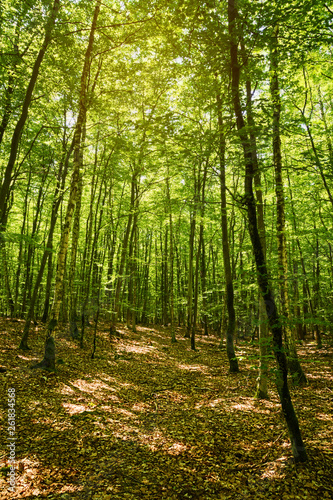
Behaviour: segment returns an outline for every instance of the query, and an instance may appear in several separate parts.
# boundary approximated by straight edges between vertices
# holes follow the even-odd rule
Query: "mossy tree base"
[[[44,369],[50,371],[55,371],[55,342],[53,336],[49,334],[45,342],[45,352],[43,360],[39,363],[33,366],[32,368],[37,368]]]
[[[303,386],[307,385],[307,379],[303,371],[298,359],[289,358],[288,361],[288,368],[290,373],[292,377],[292,381],[295,386]]]
[[[20,343],[19,345],[19,349],[24,351],[28,351],[32,349],[28,346],[27,341],[27,339],[26,338],[22,338]]]
[[[269,396],[268,396],[267,392],[262,391],[260,388],[257,388],[255,393],[254,396],[257,399],[265,400],[269,400]]]

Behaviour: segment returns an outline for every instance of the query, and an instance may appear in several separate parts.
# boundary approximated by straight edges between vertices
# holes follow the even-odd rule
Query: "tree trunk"
[[[189,251],[189,267],[187,275],[187,284],[188,288],[187,293],[187,327],[186,331],[185,338],[190,338],[191,334],[193,318],[193,266],[194,244],[195,233],[196,219],[196,215],[195,210],[191,215],[190,228]]]
[[[246,108],[249,128],[249,133],[251,148],[253,167],[253,174],[257,204],[257,217],[258,231],[263,251],[264,257],[266,260],[266,237],[264,217],[264,208],[261,183],[261,179],[258,162],[256,135],[255,134],[255,123],[252,110],[252,95],[251,82],[248,78],[246,82],[246,88],[247,104]],[[268,399],[268,374],[269,352],[269,346],[270,342],[265,302],[259,291],[259,303],[258,307],[259,317],[259,349],[260,353],[259,362],[259,374],[258,376],[255,397],[259,399]],[[242,59],[245,68],[248,63],[248,57],[245,52],[245,48],[242,42]]]
[[[296,348],[294,331],[290,325],[290,308],[288,288],[288,276],[287,253],[285,229],[285,208],[282,169],[281,144],[280,135],[280,115],[281,109],[280,94],[278,76],[278,25],[274,29],[274,36],[272,37],[271,60],[271,78],[270,87],[273,110],[273,157],[275,172],[277,220],[277,236],[279,279],[279,284],[282,307],[282,326],[285,332],[287,344],[287,352],[288,364],[294,383],[301,385],[305,385],[307,381],[298,359]]]
[[[257,269],[259,285],[265,302],[268,320],[273,336],[274,352],[278,367],[277,388],[290,437],[293,455],[296,462],[307,462],[307,456],[300,431],[297,417],[294,410],[289,390],[287,376],[287,362],[282,343],[282,329],[271,287],[268,277],[268,271],[257,227],[256,206],[252,185],[254,172],[251,147],[246,131],[242,111],[239,88],[240,69],[238,61],[238,48],[236,30],[236,22],[238,14],[235,4],[235,0],[228,0],[228,26],[230,38],[230,48],[231,70],[232,77],[231,88],[234,110],[236,118],[236,124],[243,150],[245,165],[245,187],[244,204],[247,210],[248,227]]]
[[[47,260],[48,260],[48,270],[44,311],[42,319],[43,323],[47,321],[49,306],[49,300],[51,287],[52,271],[52,257],[53,237],[58,215],[58,211],[63,198],[63,193],[68,170],[68,165],[70,156],[73,150],[73,140],[68,152],[65,152],[65,133],[64,131],[63,144],[63,154],[66,158],[61,163],[59,169],[58,177],[53,200],[50,226],[46,246],[41,261],[39,270],[34,287],[31,298],[23,332],[19,348],[25,350],[29,349],[27,342],[31,323],[34,316],[34,309]]]
[[[202,303],[202,307],[203,313],[202,315],[204,327],[204,335],[208,337],[208,319],[207,314],[206,291],[206,256],[205,252],[204,231],[205,200],[205,191],[207,175],[208,167],[208,162],[205,162],[201,192],[201,205],[200,209],[201,213],[200,224],[199,236],[200,256],[200,273],[201,283]]]
[[[74,134],[74,146],[73,171],[67,208],[64,225],[61,236],[57,262],[57,268],[54,297],[48,325],[48,330],[46,339],[44,359],[35,367],[51,370],[55,370],[55,344],[53,336],[53,332],[58,322],[60,310],[63,298],[62,293],[65,268],[65,261],[67,253],[70,232],[73,214],[76,202],[80,179],[81,146],[82,134],[82,129],[86,120],[87,107],[87,85],[91,62],[91,58],[94,39],[94,35],[101,4],[101,0],[97,0],[95,7],[88,45],[85,56],[84,67],[82,72],[80,94],[79,111]]]
[[[235,353],[234,344],[234,339],[236,322],[236,318],[234,306],[234,294],[232,272],[230,262],[230,255],[228,233],[227,204],[226,203],[226,186],[225,163],[225,134],[223,129],[222,106],[220,94],[217,94],[217,103],[219,134],[219,153],[220,175],[221,210],[222,245],[225,281],[226,285],[226,303],[228,315],[228,319],[226,333],[226,346],[229,363],[229,369],[230,373],[234,373],[239,372],[238,361]]]
[[[79,239],[80,225],[81,209],[83,186],[83,179],[80,177],[78,186],[77,197],[74,216],[72,236],[72,241],[69,272],[68,279],[68,285],[69,303],[68,314],[70,325],[70,334],[72,338],[78,338],[78,328],[76,323],[77,319],[77,296],[78,292],[75,286],[75,279],[76,267],[77,251]],[[80,151],[80,164],[79,169],[83,168],[83,149],[85,141],[86,129],[85,121],[82,125],[82,135]]]
[[[169,169],[169,165],[167,174],[166,185],[168,206],[169,218],[169,225],[170,229],[169,234],[170,262],[170,281],[169,285],[170,289],[170,320],[171,340],[171,344],[176,343],[175,329],[174,324],[174,253],[173,230],[172,208],[171,201],[170,188]]]
[[[110,330],[110,336],[116,333],[116,324],[118,320],[119,311],[120,307],[120,296],[121,288],[123,280],[123,273],[124,271],[128,244],[132,225],[135,202],[136,184],[136,179],[137,173],[135,170],[132,175],[131,186],[131,195],[130,206],[127,224],[122,244],[119,266],[118,270],[115,291],[114,300]]]
[[[32,272],[32,266],[33,256],[35,249],[34,237],[38,233],[37,229],[39,220],[43,205],[43,190],[45,182],[49,172],[50,164],[48,168],[43,174],[42,182],[40,186],[37,198],[36,209],[32,225],[31,234],[30,238],[31,242],[28,244],[28,248],[25,267],[26,269],[26,273],[24,283],[24,288],[22,300],[22,314],[24,314],[26,310],[26,306],[31,299],[31,292],[33,279]]]

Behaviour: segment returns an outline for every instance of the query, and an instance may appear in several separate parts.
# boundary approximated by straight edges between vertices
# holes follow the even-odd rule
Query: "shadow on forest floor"
[[[55,374],[29,368],[43,356],[43,331],[35,331],[30,344],[32,350],[25,354],[17,349],[23,324],[0,320],[1,364],[7,367],[7,372],[2,374],[1,417],[2,421],[1,442],[7,444],[7,388],[14,387],[16,392],[16,457],[17,461],[16,492],[10,494],[6,477],[8,454],[6,444],[1,448],[0,475],[1,498],[93,499],[97,500],[120,499],[301,499],[332,498],[333,442],[332,347],[317,351],[311,343],[299,348],[300,358],[309,381],[308,387],[291,389],[310,461],[307,465],[293,465],[288,436],[273,383],[275,363],[271,362],[270,401],[258,401],[253,398],[257,373],[257,348],[245,343],[238,345],[241,371],[237,376],[228,374],[226,354],[218,348],[218,340],[214,337],[197,337],[197,351],[193,352],[179,329],[176,345],[171,345],[167,328],[139,328],[136,334],[120,326],[121,338],[110,341],[106,332],[109,325],[102,325],[99,332],[96,359],[90,360],[92,332],[88,330],[85,349],[81,350],[60,330],[57,341],[57,358],[63,361]]]

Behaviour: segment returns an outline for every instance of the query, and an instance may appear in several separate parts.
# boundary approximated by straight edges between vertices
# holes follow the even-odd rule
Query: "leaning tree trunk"
[[[225,137],[223,128],[222,109],[221,97],[217,93],[217,104],[219,131],[219,149],[220,171],[221,210],[222,245],[223,253],[224,271],[226,287],[226,303],[228,315],[228,319],[226,333],[226,346],[229,363],[229,369],[230,373],[235,373],[239,371],[238,362],[235,352],[234,345],[234,339],[236,322],[236,318],[234,304],[234,294],[230,256],[228,233],[227,206],[226,203],[226,187],[225,164]]]
[[[38,54],[32,70],[32,72],[23,103],[20,117],[15,127],[12,138],[11,145],[10,154],[4,176],[4,179],[0,189],[0,221],[2,221],[4,212],[6,211],[12,178],[12,175],[17,156],[19,144],[22,132],[28,115],[28,111],[32,98],[33,91],[38,77],[40,67],[50,41],[52,32],[57,14],[58,13],[60,0],[55,0],[49,17],[45,27],[45,34],[42,46]],[[5,228],[1,226],[0,230],[3,231]]]
[[[251,81],[247,80],[246,85],[247,105],[246,109],[248,118],[249,132],[254,173],[254,180],[257,204],[258,230],[264,256],[266,260],[266,238],[264,218],[264,209],[260,173],[258,163],[257,146],[255,132],[255,123],[252,110],[252,96]],[[260,353],[259,366],[259,374],[258,376],[255,397],[259,399],[268,399],[268,371],[269,349],[270,342],[265,303],[260,292],[259,294],[259,349]],[[242,57],[244,66],[246,67],[248,58],[245,52],[244,46],[242,46],[243,57]]]
[[[306,384],[307,380],[298,359],[295,340],[294,330],[290,326],[290,309],[288,287],[288,277],[287,254],[285,227],[285,207],[282,168],[280,131],[280,115],[281,107],[278,74],[278,25],[274,29],[274,35],[272,39],[273,46],[271,52],[271,82],[270,87],[273,109],[273,157],[275,172],[276,194],[277,220],[278,265],[279,269],[279,284],[282,306],[282,315],[284,319],[284,328],[286,335],[288,358],[288,365],[295,383],[302,385]]]
[[[50,319],[48,324],[44,358],[36,367],[51,370],[55,370],[55,343],[53,333],[58,321],[63,298],[62,293],[65,268],[65,263],[68,246],[72,220],[76,202],[80,179],[81,143],[83,127],[86,121],[87,89],[88,76],[90,71],[92,51],[96,26],[101,4],[101,0],[97,0],[95,7],[88,45],[85,56],[84,65],[81,77],[81,81],[79,111],[74,134],[74,148],[73,171],[64,225],[61,236],[57,261],[57,270],[56,274],[54,298],[50,315]]]
[[[31,293],[33,278],[32,267],[33,269],[33,259],[35,248],[35,244],[33,241],[34,237],[38,232],[37,228],[39,223],[40,218],[43,207],[43,190],[47,177],[49,173],[50,165],[46,171],[43,176],[40,188],[38,193],[35,212],[31,232],[31,241],[28,245],[28,248],[25,266],[26,270],[25,278],[24,283],[24,290],[22,298],[22,313],[25,314],[27,302],[30,303],[31,299]]]
[[[238,59],[238,48],[236,30],[236,22],[238,14],[234,0],[228,0],[228,25],[230,41],[231,74],[232,78],[231,87],[234,110],[236,118],[236,124],[243,150],[245,165],[245,186],[244,204],[247,210],[248,227],[257,269],[259,286],[265,303],[269,325],[272,332],[274,351],[278,367],[277,380],[277,388],[284,416],[288,427],[293,455],[296,462],[307,462],[307,456],[300,431],[297,417],[294,410],[289,390],[287,376],[287,362],[282,343],[282,329],[270,283],[265,259],[257,227],[256,204],[253,191],[253,181],[254,169],[250,142],[247,135],[241,105],[239,88],[240,70]]]

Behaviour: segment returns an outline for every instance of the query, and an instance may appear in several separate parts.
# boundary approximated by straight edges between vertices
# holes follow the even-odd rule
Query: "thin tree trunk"
[[[186,331],[185,338],[190,338],[191,336],[193,317],[193,267],[194,245],[195,234],[196,218],[196,206],[191,214],[190,227],[189,252],[189,267],[187,277],[188,277],[187,306],[187,327]]]
[[[81,213],[81,206],[83,186],[83,180],[81,176],[80,178],[78,188],[73,225],[72,238],[72,244],[71,249],[69,273],[68,277],[68,281],[69,307],[68,314],[70,325],[70,334],[72,338],[78,338],[78,330],[76,322],[77,320],[77,291],[75,288],[75,282],[76,262],[77,252],[79,237],[80,221]]]
[[[21,229],[21,235],[19,248],[18,261],[17,259],[18,264],[16,274],[15,290],[14,303],[14,317],[16,317],[18,313],[18,302],[20,285],[21,275],[21,268],[23,257],[23,243],[24,239],[23,236],[25,231],[25,227],[27,222],[28,204],[31,176],[31,169],[29,169],[28,179],[27,186],[24,203],[23,216],[23,221]],[[22,314],[22,309],[21,312]]]
[[[206,289],[206,256],[205,252],[204,231],[205,200],[205,190],[206,182],[208,167],[208,162],[206,162],[204,168],[203,180],[202,184],[201,195],[201,214],[199,235],[200,255],[200,271],[201,283],[202,303],[204,331],[204,335],[208,337],[208,319],[207,312]]]
[[[170,281],[169,285],[170,289],[170,320],[171,340],[171,344],[176,343],[175,329],[174,324],[174,253],[173,230],[172,208],[171,201],[170,187],[169,170],[169,165],[168,168],[167,177],[166,181],[167,197],[168,202],[169,222],[170,231],[169,234],[170,262]]]
[[[11,288],[10,277],[8,266],[6,243],[4,239],[0,240],[1,255],[2,269],[5,287],[7,301],[8,309],[9,307],[11,318],[12,316],[13,318],[15,305],[14,304]]]
[[[251,81],[247,80],[246,84],[247,106],[246,106],[248,121],[254,176],[253,174],[254,181],[257,204],[258,231],[263,251],[264,257],[266,260],[266,238],[264,216],[264,209],[260,173],[258,163],[257,147],[255,131],[255,123],[252,110],[252,96]],[[258,376],[255,397],[261,399],[268,399],[268,376],[269,346],[270,342],[265,303],[261,293],[259,293],[259,349],[260,353],[259,364],[259,374]],[[242,56],[244,67],[247,67],[248,58],[245,52],[245,49],[242,43]]]
[[[67,175],[69,159],[73,149],[73,141],[66,155],[65,152],[65,133],[64,131],[63,146],[63,153],[65,156],[65,160],[60,165],[56,187],[53,201],[50,226],[46,246],[41,261],[39,270],[34,287],[31,298],[23,332],[19,348],[25,350],[29,349],[27,342],[31,323],[34,316],[34,309],[47,260],[48,260],[48,271],[46,289],[46,294],[44,307],[44,311],[42,319],[43,323],[47,321],[49,306],[49,300],[51,287],[52,271],[53,266],[52,261],[53,261],[52,257],[53,237],[58,215],[58,211],[63,198],[63,192]]]
[[[194,246],[195,224],[195,217],[193,213],[191,215],[190,230],[189,253],[189,266],[187,276],[187,288],[188,286],[187,295],[187,327],[186,331],[185,338],[190,338],[191,334],[191,330],[193,318],[193,262]]]
[[[33,278],[32,273],[32,266],[33,254],[35,249],[35,245],[33,242],[35,236],[38,232],[37,229],[39,220],[43,205],[43,200],[42,198],[44,185],[49,171],[50,165],[45,173],[44,173],[41,185],[40,186],[37,198],[36,209],[32,225],[31,234],[31,241],[28,246],[25,269],[26,267],[26,273],[24,283],[24,290],[22,300],[22,313],[25,314],[27,302],[29,303],[29,295],[31,297],[31,291]]]
[[[123,280],[123,273],[124,271],[127,252],[127,248],[129,240],[132,225],[134,208],[135,203],[136,181],[136,177],[137,173],[135,170],[132,175],[131,186],[131,195],[130,206],[127,224],[122,244],[120,259],[117,278],[114,299],[114,303],[113,307],[111,324],[110,329],[110,337],[116,333],[116,324],[118,320],[119,313],[120,307],[120,296],[121,288]]]
[[[298,237],[296,237],[296,241],[299,252],[301,265],[303,273],[304,278],[303,287],[303,313],[304,317],[303,328],[303,338],[305,338],[307,333],[306,322],[308,310],[308,305],[309,305],[311,313],[313,319],[316,320],[316,312],[315,305],[312,298],[307,274],[302,250],[300,242]],[[288,177],[289,185],[289,189],[291,205],[291,210],[293,218],[294,231],[296,235],[297,233],[296,216],[293,201],[293,196],[289,178]],[[317,346],[320,350],[322,347],[321,337],[318,329]],[[305,298],[307,295],[307,301]]]
[[[229,363],[229,371],[232,373],[239,373],[238,360],[235,353],[234,342],[236,319],[234,304],[234,294],[232,272],[230,262],[230,257],[227,214],[226,193],[225,157],[225,134],[223,129],[222,106],[220,94],[217,94],[217,103],[219,134],[219,153],[220,175],[221,214],[222,244],[223,254],[224,272],[226,287],[226,303],[228,315],[228,319],[226,333],[226,346]]]
[[[83,186],[82,175],[79,180],[75,209],[72,234],[72,241],[68,281],[69,305],[68,313],[70,325],[70,334],[72,338],[78,338],[78,328],[76,323],[77,319],[77,294],[78,292],[75,288],[75,283],[76,262],[80,228],[81,209]],[[85,141],[86,127],[84,122],[82,125],[82,136],[80,152],[80,170],[83,166],[83,149]]]

